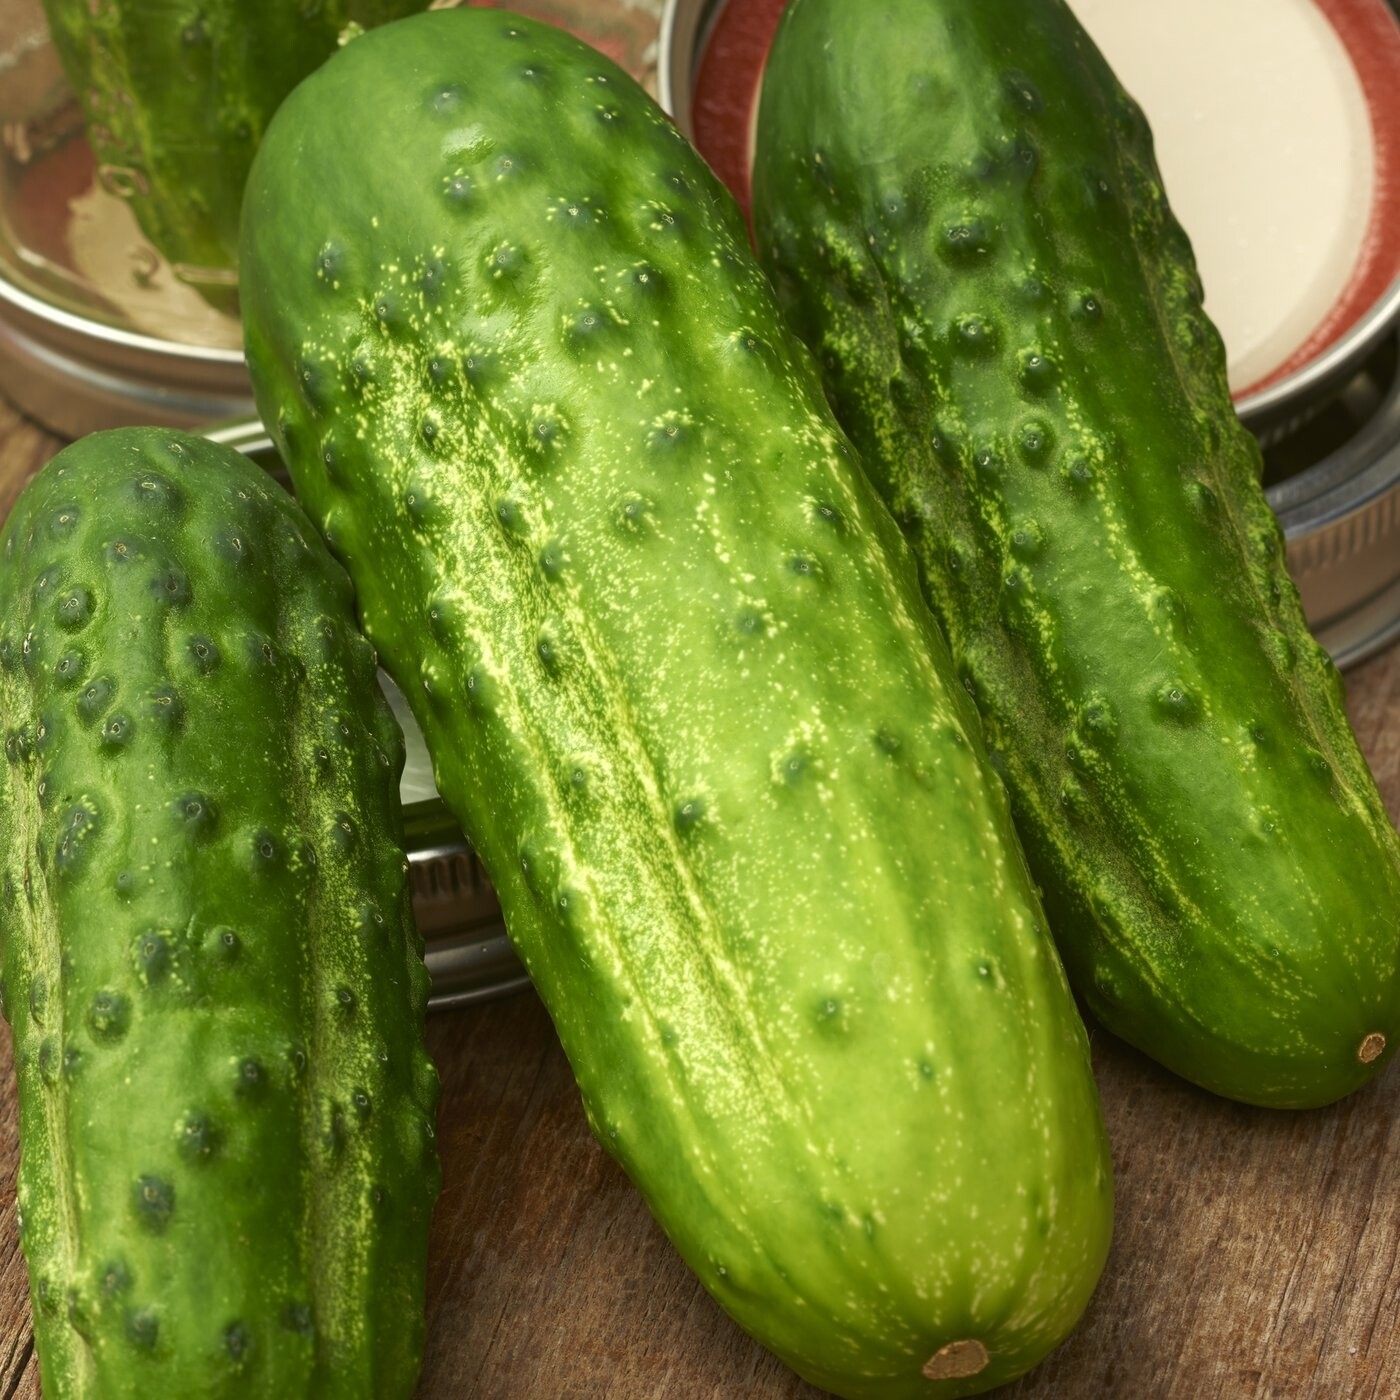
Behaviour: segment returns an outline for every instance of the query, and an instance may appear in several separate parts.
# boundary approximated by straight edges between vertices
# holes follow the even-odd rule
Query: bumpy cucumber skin
[[[761,253],[792,323],[818,356],[835,409],[916,552],[924,587],[981,713],[1073,984],[1105,1024],[1184,1076],[1231,1098],[1277,1107],[1321,1105],[1355,1089],[1388,1063],[1400,1038],[1400,845],[1347,722],[1336,668],[1310,636],[1260,482],[1260,452],[1230,406],[1221,340],[1206,316],[1189,242],[1167,208],[1144,118],[1060,0],[890,0],[854,7],[835,0],[794,0],[765,73],[755,171],[755,216]]]
[[[59,454],[23,492],[0,542],[0,677],[6,753],[0,811],[4,898],[1,986],[13,1031],[22,1129],[18,1203],[45,1397],[384,1397],[411,1393],[421,1357],[427,1226],[438,1183],[432,1121],[437,1079],[421,1043],[427,981],[406,885],[396,786],[403,740],[375,683],[373,652],[355,630],[350,584],[293,501],[236,452],[180,433],[135,428],[90,436]]]
[[[104,184],[126,196],[144,233],[180,275],[216,301],[233,302],[232,285],[221,286],[217,275],[235,269],[242,191],[254,151],[271,116],[287,92],[334,51],[339,34],[350,20],[368,27],[424,7],[428,0],[205,0],[182,7],[165,0],[43,0],[52,40],[84,111],[89,138]]]
[[[1068,1332],[1094,1288],[1111,1228],[1110,1168],[1084,1039],[969,703],[919,595],[912,561],[831,418],[805,353],[783,328],[732,201],[672,126],[622,71],[562,32],[493,11],[453,10],[413,18],[356,39],[292,95],[272,125],[249,180],[243,250],[246,343],[257,397],[310,511],[354,577],[364,625],[423,725],[440,789],[488,867],[515,942],[556,1023],[599,1141],[628,1169],[683,1256],[738,1322],[815,1383],[852,1397],[952,1396],[983,1390],[1029,1367]]]

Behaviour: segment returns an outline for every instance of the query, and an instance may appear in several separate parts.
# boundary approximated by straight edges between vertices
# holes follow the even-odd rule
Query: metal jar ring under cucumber
[[[425,959],[431,978],[430,1009],[465,1005],[518,990],[529,982],[508,940],[495,894],[479,861],[432,787],[431,767],[423,741],[404,699],[383,671],[380,680],[404,732],[407,755],[401,789],[415,919],[425,939]],[[287,484],[282,465],[261,423],[244,421],[210,429],[205,436],[237,448]]]

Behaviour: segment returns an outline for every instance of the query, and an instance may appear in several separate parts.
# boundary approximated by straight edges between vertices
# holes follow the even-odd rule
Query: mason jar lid
[[[1236,409],[1266,450],[1266,493],[1286,532],[1289,564],[1314,632],[1341,666],[1354,664],[1400,636],[1400,157],[1400,26],[1384,0],[1074,0],[1074,9],[1152,122],[1165,184],[1197,251],[1210,310],[1225,337]],[[761,74],[787,0],[667,0],[662,19],[658,83],[663,105],[746,207]],[[1265,33],[1271,62],[1256,61]]]
[[[1264,432],[1324,401],[1400,321],[1400,24],[1384,0],[1106,0],[1075,0],[1074,11],[1146,112],[1174,211],[1191,237],[1207,292],[1206,307],[1224,336],[1236,409],[1249,425]],[[787,0],[667,0],[662,22],[659,86],[663,105],[746,207],[760,84],[766,57]]]
[[[116,189],[117,173],[98,169],[83,132],[82,111],[64,79],[39,0],[7,0],[0,8],[0,384],[18,408],[65,437],[107,427],[155,422],[183,428],[253,412],[237,317],[216,309],[151,248]]]
[[[82,115],[50,40],[41,0],[4,0],[0,5],[0,386],[16,406],[52,430],[68,438],[105,427],[156,422],[181,428],[254,414],[252,396],[241,348],[241,327],[226,292],[237,281],[230,272],[172,266],[145,239],[121,193],[126,172],[98,167],[84,134]],[[512,7],[572,28],[654,89],[657,0],[513,0]]]

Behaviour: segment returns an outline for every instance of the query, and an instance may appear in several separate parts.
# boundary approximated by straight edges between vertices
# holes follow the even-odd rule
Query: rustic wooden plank
[[[1400,1393],[1400,1078],[1396,1071],[1340,1105],[1304,1114],[1273,1113],[1225,1103],[1179,1081],[1100,1029],[1093,1030],[1094,1061],[1114,1150],[1118,1198],[1117,1233],[1105,1276],[1081,1327],[1055,1357],[1003,1394],[1021,1400],[1162,1396],[1172,1400],[1341,1400],[1391,1400]],[[818,1395],[743,1335],[705,1294],[653,1224],[640,1197],[588,1134],[571,1076],[542,1007],[523,993],[496,1004],[431,1017],[428,1042],[445,1084],[439,1122],[446,1185],[435,1218],[428,1291],[430,1333],[420,1396],[547,1400],[660,1399],[810,1400]],[[39,1392],[14,1210],[17,1138],[8,1030],[0,1031],[0,1400],[36,1400]],[[1394,646],[1351,675],[1351,715],[1394,817],[1400,813],[1400,651]],[[0,404],[0,512],[59,443]]]
[[[5,519],[26,483],[63,444],[61,439],[56,438],[16,411],[0,394],[0,522]]]
[[[768,1383],[756,1393],[777,1396],[811,1393],[725,1319],[664,1240],[635,1190],[587,1133],[576,1090],[543,1009],[533,996],[523,995],[492,1006],[434,1019],[433,1050],[444,1075],[443,1161],[461,1164],[436,1219],[429,1287],[430,1336],[421,1394],[428,1396],[661,1396],[754,1393],[758,1375]]]

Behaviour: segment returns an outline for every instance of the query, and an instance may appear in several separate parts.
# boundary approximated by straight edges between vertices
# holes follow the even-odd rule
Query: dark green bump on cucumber
[[[562,32],[482,8],[425,14],[355,39],[292,95],[267,133],[244,204],[243,286],[247,351],[264,420],[274,425],[302,497],[352,572],[366,632],[408,696],[433,752],[437,780],[491,873],[513,937],[560,1031],[597,1138],[625,1165],[693,1269],[740,1322],[814,1382],[848,1397],[939,1397],[986,1389],[1026,1369],[1063,1337],[1081,1312],[1103,1262],[1111,1211],[1110,1172],[1083,1041],[970,706],[918,592],[912,561],[830,416],[806,355],[782,326],[732,199],[627,76]],[[317,254],[332,242],[343,258],[336,296],[317,278]],[[316,170],[336,171],[310,204],[299,193]]]
[[[26,639],[36,664],[0,670],[0,700],[11,737],[0,779],[0,846],[8,900],[0,916],[0,983],[13,1027],[20,1099],[22,1240],[30,1268],[43,1390],[46,1397],[259,1396],[408,1396],[418,1373],[428,1218],[436,1192],[436,1160],[422,1148],[436,1085],[420,1039],[427,982],[406,889],[396,784],[375,749],[401,756],[400,739],[350,610],[347,582],[290,499],[237,452],[165,430],[126,430],[90,437],[60,453],[25,490],[6,524],[0,556],[0,636]],[[374,1102],[332,1161],[320,1150],[321,1101]],[[335,821],[354,826],[354,848],[313,864],[287,859]],[[285,856],[279,878],[250,882],[244,852],[259,831]],[[330,718],[350,729],[332,774],[319,771],[311,751]],[[290,1298],[311,1310],[317,1345],[287,1341],[279,1316]],[[61,602],[84,590],[83,650],[74,651]],[[362,939],[357,918],[368,901],[381,911],[382,937]],[[254,544],[238,558],[208,542],[235,537]],[[290,1044],[304,1044],[300,1074],[285,1057]],[[264,639],[283,662],[263,664]]]
[[[925,591],[972,686],[1073,983],[1106,1025],[1198,1084],[1246,1101],[1279,1106],[1319,1105],[1354,1090],[1384,1066],[1400,1043],[1400,844],[1348,725],[1336,669],[1309,635],[1260,483],[1260,452],[1232,411],[1221,341],[1205,315],[1189,244],[1166,206],[1146,124],[1061,0],[885,0],[878,12],[839,0],[792,0],[768,62],[759,118],[754,207],[760,250],[792,323],[817,354],[832,403],[896,518],[907,520]],[[1036,156],[1016,178],[972,165],[1004,138]],[[832,248],[851,249],[865,293],[858,297],[830,262]],[[892,184],[904,201],[897,221],[887,210]],[[967,335],[968,316],[998,332]]]
[[[172,265],[172,271],[217,306],[232,308],[242,191],[253,154],[269,119],[287,92],[334,51],[341,31],[351,22],[369,27],[424,7],[426,0],[320,0],[291,4],[283,0],[200,0],[198,6],[131,0],[43,0],[51,36],[73,90],[81,104],[101,186],[128,201],[143,232]],[[160,484],[148,488],[155,508],[180,503],[161,499]]]

